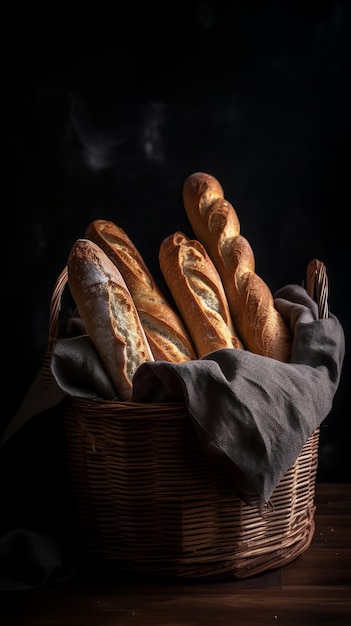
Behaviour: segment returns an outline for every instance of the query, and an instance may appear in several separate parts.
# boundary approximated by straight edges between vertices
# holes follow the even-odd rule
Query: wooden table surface
[[[61,625],[98,626],[127,625],[140,626],[182,626],[263,625],[305,626],[329,624],[333,626],[351,624],[351,484],[334,484],[316,483],[316,526],[312,543],[303,555],[284,567],[249,579],[226,582],[206,583],[171,583],[167,581],[120,579],[100,581],[73,579],[57,586],[49,586],[27,591],[11,591],[1,600],[0,615],[0,626],[12,625],[41,626]]]

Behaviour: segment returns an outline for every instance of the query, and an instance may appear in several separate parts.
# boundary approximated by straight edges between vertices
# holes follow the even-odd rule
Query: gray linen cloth
[[[240,498],[248,502],[258,499],[262,502],[268,501],[280,480],[297,458],[304,444],[330,412],[339,382],[345,351],[345,341],[342,326],[332,313],[327,319],[318,319],[317,305],[300,285],[288,285],[274,294],[275,305],[292,331],[294,338],[290,363],[284,363],[243,350],[225,349],[213,352],[198,360],[177,364],[161,361],[144,363],[135,373],[133,381],[133,402],[184,402],[204,450],[228,473]],[[55,379],[50,392],[36,383],[35,403],[32,392],[5,434],[5,441],[25,422],[39,412],[40,397],[44,410],[67,395],[96,399],[116,399],[115,392],[87,335],[59,339],[52,354],[51,367]]]

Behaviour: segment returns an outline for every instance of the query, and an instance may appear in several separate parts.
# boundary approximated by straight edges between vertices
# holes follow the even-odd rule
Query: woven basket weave
[[[303,553],[309,546],[314,533],[315,487],[318,459],[319,429],[315,432],[305,444],[296,461],[277,486],[267,507],[249,506],[236,497],[227,478],[203,452],[184,403],[140,404],[129,402],[99,401],[71,398],[64,401],[65,433],[68,465],[73,495],[79,517],[84,549],[92,557],[126,572],[151,575],[164,575],[181,579],[208,580],[244,578],[285,565]],[[306,290],[318,301],[320,318],[328,315],[326,298],[327,282],[324,265],[315,260],[308,265]],[[49,344],[44,374],[49,379],[51,375],[49,365],[51,351],[58,336],[61,296],[68,277],[64,269],[55,286],[51,307]]]

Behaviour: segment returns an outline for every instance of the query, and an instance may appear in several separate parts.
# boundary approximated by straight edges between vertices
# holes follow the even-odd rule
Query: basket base
[[[284,566],[301,556],[309,547],[313,539],[315,528],[314,520],[312,521],[305,536],[294,545],[281,549],[250,559],[245,558],[239,562],[235,556],[224,561],[206,563],[184,564],[179,565],[173,564],[149,562],[139,563],[135,561],[131,562],[116,561],[105,556],[93,555],[89,552],[90,558],[94,558],[94,568],[103,569],[107,567],[109,571],[121,573],[132,576],[136,575],[143,579],[147,576],[157,579],[178,580],[193,582],[222,582],[234,580],[242,580],[274,570]]]

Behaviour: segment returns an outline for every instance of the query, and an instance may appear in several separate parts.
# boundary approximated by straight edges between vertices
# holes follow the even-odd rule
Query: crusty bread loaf
[[[291,353],[292,337],[283,319],[275,308],[272,294],[266,283],[255,273],[255,258],[250,244],[240,233],[240,223],[234,207],[224,197],[223,189],[217,179],[207,173],[195,172],[186,179],[183,188],[183,198],[185,210],[195,236],[205,247],[221,277],[234,323],[240,337],[245,347],[252,352],[271,357],[284,362],[288,361]]]
[[[132,392],[132,379],[136,370],[143,362],[154,360],[141,323],[131,295],[119,271],[99,246],[90,240],[80,239],[73,244],[67,261],[68,277],[68,284],[74,300],[87,332],[116,391],[116,396],[119,400],[126,401],[131,400]]]
[[[159,251],[159,261],[162,273],[196,347],[199,357],[205,356],[213,351],[224,348],[241,348],[242,344],[239,340],[233,326],[225,292],[219,275],[214,265],[202,244],[196,240],[192,240],[179,231],[162,240]]]
[[[101,247],[120,271],[131,294],[143,326],[155,360],[165,360],[178,363],[198,358],[195,348],[183,321],[167,300],[157,285],[143,258],[125,231],[110,220],[96,219],[87,226],[85,233],[85,237],[92,240]]]

